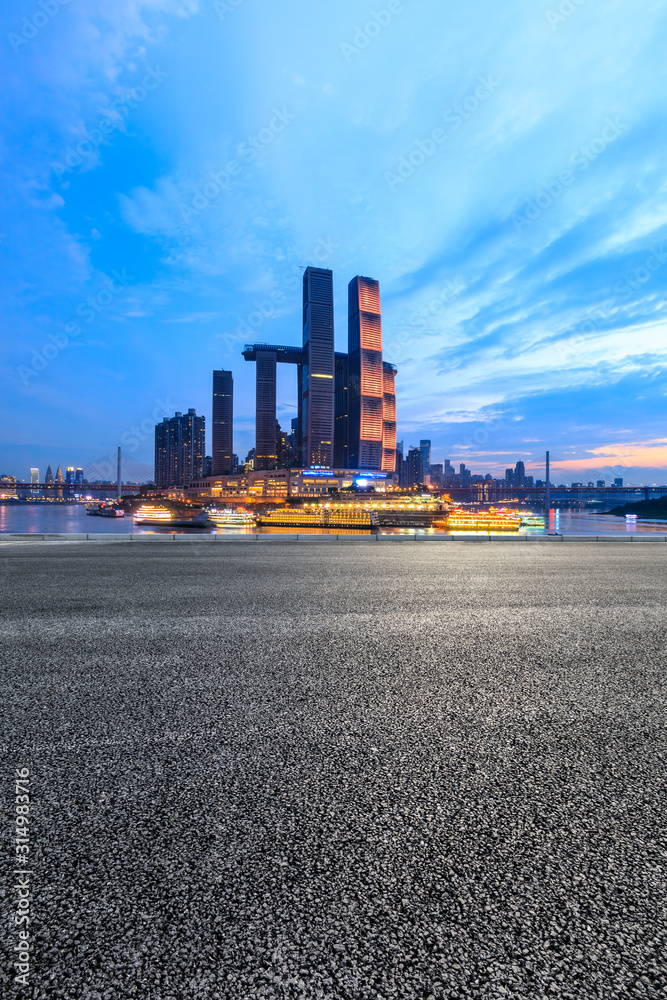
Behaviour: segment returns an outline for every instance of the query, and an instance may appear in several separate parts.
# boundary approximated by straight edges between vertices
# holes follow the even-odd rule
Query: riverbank
[[[607,515],[623,516],[628,514],[635,515],[639,518],[657,520],[663,520],[667,521],[667,497],[662,497],[654,499],[644,500],[619,506],[603,513]]]

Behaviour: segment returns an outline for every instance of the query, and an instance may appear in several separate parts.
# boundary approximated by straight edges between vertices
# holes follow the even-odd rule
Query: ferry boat
[[[255,521],[255,515],[244,508],[226,508],[221,510],[213,509],[209,510],[208,515],[210,519],[216,525],[220,527],[248,527],[254,525]]]
[[[101,506],[98,512],[99,516],[106,517],[112,517],[116,518],[125,516],[125,511],[121,508],[114,507],[110,506]]]
[[[194,528],[212,528],[214,524],[203,510],[190,513],[183,513],[164,506],[144,504],[134,512],[134,524],[141,525],[175,528],[189,527]]]
[[[489,532],[517,532],[521,524],[521,518],[517,515],[481,511],[477,512],[453,511],[444,518],[433,521],[434,526],[444,528],[450,531]]]
[[[100,503],[91,503],[86,505],[86,515],[93,516],[100,516]]]
[[[378,527],[378,520],[375,512],[356,508],[329,509],[322,507],[316,507],[311,509],[303,508],[287,508],[274,510],[262,515],[257,515],[257,525],[265,527],[295,527],[350,528],[366,530],[371,530]]]
[[[521,522],[522,526],[540,527],[544,529],[545,523],[544,516],[528,513],[521,516]]]

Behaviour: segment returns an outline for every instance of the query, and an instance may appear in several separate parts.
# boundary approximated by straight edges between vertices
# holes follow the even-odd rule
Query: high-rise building
[[[514,474],[513,485],[519,487],[525,487],[525,466],[523,461],[519,460],[515,465]]]
[[[370,278],[357,276],[348,284],[349,425],[349,461],[351,469],[382,470],[384,381],[383,376],[381,314],[379,282]]]
[[[431,440],[426,439],[422,439],[419,446],[423,456],[423,460],[424,474],[427,475],[430,473],[431,457]]]
[[[407,468],[406,485],[409,487],[413,487],[424,482],[423,453],[420,448],[411,448],[408,452],[407,458],[405,464]]]
[[[300,393],[301,404],[300,427],[302,442],[304,468],[331,468],[333,464],[334,420],[334,327],[333,304],[333,275],[331,270],[308,266],[303,276],[303,352]]]
[[[382,459],[382,471],[390,473],[395,472],[396,462],[396,400],[395,379],[397,370],[394,365],[383,361],[383,406]]]
[[[606,481],[604,480],[597,480],[595,485],[599,488],[604,488],[606,485]]]
[[[620,478],[614,478],[614,486],[617,487],[623,487],[623,478],[618,477]]]
[[[205,441],[205,416],[197,416],[195,409],[191,408],[185,415],[178,410],[173,418],[165,418],[155,427],[155,483],[158,488],[185,486],[193,479],[202,477],[204,469]]]
[[[348,469],[348,453],[349,449],[348,434],[349,377],[348,360],[348,353],[335,352],[334,359],[335,369],[334,376],[334,467],[338,469]]]
[[[39,484],[39,468],[31,468],[30,471],[31,480],[31,484],[35,487]],[[36,495],[39,495],[39,490],[35,488],[31,491]]]
[[[213,370],[212,401],[212,452],[211,459],[212,475],[221,475],[232,474],[233,468],[232,456],[233,450],[233,379],[231,371]]]
[[[77,466],[75,474],[75,483],[81,485],[85,483],[83,468]]]
[[[55,477],[55,484],[62,484],[64,481],[61,467],[58,465]],[[55,490],[55,494],[58,499],[63,499],[63,492],[61,488]]]
[[[53,484],[54,480],[52,469],[49,463],[45,476],[45,484]]]
[[[514,470],[511,468],[507,468],[505,471],[505,482],[509,485],[513,485],[514,481]]]

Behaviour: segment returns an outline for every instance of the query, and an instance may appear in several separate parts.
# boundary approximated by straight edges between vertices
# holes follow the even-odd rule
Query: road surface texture
[[[52,543],[3,545],[2,703],[7,817],[14,809],[13,767],[30,766],[31,816],[31,988],[23,996],[72,1000],[207,1000],[211,998],[438,998],[664,998],[667,994],[665,911],[665,642],[667,627],[667,545],[359,544],[336,544]],[[3,943],[10,955],[16,941],[12,874],[4,881]],[[1,996],[14,996],[10,956],[2,965]]]

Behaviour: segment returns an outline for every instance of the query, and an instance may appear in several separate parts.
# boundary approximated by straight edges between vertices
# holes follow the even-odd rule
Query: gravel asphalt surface
[[[4,877],[0,996],[12,997],[15,898],[11,872],[15,766],[31,768],[31,988],[18,996],[75,1000],[185,1000],[277,998],[573,998],[667,998],[665,655],[667,624],[667,545],[359,544],[333,544],[5,543],[2,547],[2,682]]]

